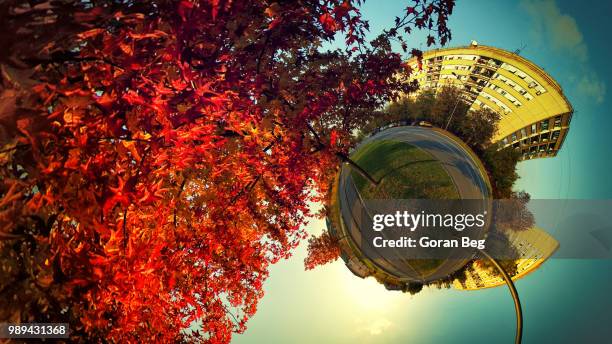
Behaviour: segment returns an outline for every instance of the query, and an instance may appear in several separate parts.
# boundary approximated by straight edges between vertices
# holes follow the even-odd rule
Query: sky
[[[448,46],[468,45],[471,40],[512,51],[520,48],[522,56],[542,67],[560,84],[575,110],[569,134],[560,153],[554,158],[519,162],[518,170],[521,178],[515,187],[528,191],[534,199],[612,199],[612,145],[609,140],[612,127],[610,92],[612,87],[612,64],[608,63],[612,50],[608,43],[608,24],[612,2],[594,1],[584,4],[575,1],[547,0],[499,1],[459,0],[449,22],[453,37]],[[474,291],[425,289],[415,296],[387,290],[372,279],[360,279],[349,272],[341,260],[310,271],[304,271],[303,264],[306,250],[303,244],[291,258],[273,266],[264,287],[265,294],[245,333],[234,337],[234,343],[508,343],[514,339],[515,319],[511,297],[505,287]],[[612,261],[552,258],[536,271],[515,283],[523,304],[524,320],[524,343],[554,343],[601,342],[611,337],[612,299],[608,286],[612,283]],[[391,25],[394,18],[409,2],[399,0],[369,0],[362,6],[362,13],[370,22],[372,35]],[[319,234],[325,226],[324,221],[312,220],[305,230],[313,234]],[[424,35],[416,33],[407,40],[415,47],[425,49]]]

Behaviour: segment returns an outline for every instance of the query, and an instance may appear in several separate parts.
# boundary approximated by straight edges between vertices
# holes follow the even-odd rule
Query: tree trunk
[[[349,163],[357,172],[369,181],[374,185],[379,185],[380,181],[375,180],[368,172],[351,159],[345,154],[341,152],[336,152],[335,155],[343,162]],[[308,123],[306,123],[307,127],[314,137],[316,141],[318,146],[316,151],[326,148],[326,145],[324,144],[314,128]]]
[[[340,152],[336,152],[336,156],[343,162],[347,163],[362,176],[372,183],[374,185],[379,185],[380,181],[378,181],[372,177],[369,173],[358,164],[347,156],[346,154]]]
[[[12,240],[19,239],[24,238],[22,237],[24,236],[15,234],[7,233],[0,231],[0,241],[5,240]]]

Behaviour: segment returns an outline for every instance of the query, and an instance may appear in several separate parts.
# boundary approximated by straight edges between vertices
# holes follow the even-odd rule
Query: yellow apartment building
[[[517,267],[516,273],[510,277],[514,280],[521,278],[536,270],[558,249],[559,245],[558,241],[540,228],[535,227],[524,231],[511,232],[507,234],[509,240],[517,251],[520,256],[516,261]],[[483,268],[479,268],[477,263],[475,268],[466,270],[466,280],[461,282],[456,279],[453,283],[453,288],[461,290],[475,290],[489,288],[499,286],[505,284],[502,276],[496,271],[491,271]]]
[[[482,45],[472,42],[471,46],[433,50],[424,52],[420,67],[416,58],[407,61],[413,70],[410,79],[418,81],[422,89],[438,89],[447,85],[451,85],[462,89],[462,97],[471,105],[470,109],[487,108],[497,112],[501,115],[497,132],[493,139],[493,143],[500,142],[504,147],[511,146],[522,152],[522,159],[529,159],[555,156],[560,149],[568,132],[573,112],[573,108],[564,95],[558,83],[540,67],[519,55],[502,49]]]

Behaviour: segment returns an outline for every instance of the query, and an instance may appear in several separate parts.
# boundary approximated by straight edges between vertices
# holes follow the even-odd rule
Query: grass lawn
[[[361,148],[350,157],[376,179],[381,181],[378,185],[373,185],[365,178],[356,171],[352,171],[352,176],[361,195],[365,199],[458,199],[459,195],[450,177],[439,162],[428,153],[408,143],[389,140],[381,140],[369,144]]]

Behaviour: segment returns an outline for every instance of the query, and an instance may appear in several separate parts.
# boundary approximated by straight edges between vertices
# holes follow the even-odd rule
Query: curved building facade
[[[511,276],[512,280],[517,280],[537,270],[546,260],[552,256],[559,246],[559,242],[541,228],[534,227],[527,230],[507,233],[508,238],[521,257],[516,259],[517,268],[515,274]],[[498,272],[476,267],[466,270],[466,279],[462,281],[456,280],[453,281],[453,288],[461,290],[475,290],[495,287],[506,284],[503,278]]]
[[[561,148],[569,129],[573,109],[558,83],[541,68],[517,54],[497,48],[479,45],[473,42],[470,46],[435,50],[424,52],[420,68],[416,57],[408,61],[413,71],[409,78],[417,81],[423,89],[438,89],[445,86],[454,86],[462,89],[463,98],[471,105],[471,109],[488,108],[500,114],[501,118],[493,143],[500,142],[504,147],[511,146],[522,152],[522,159],[529,159],[555,156]]]

